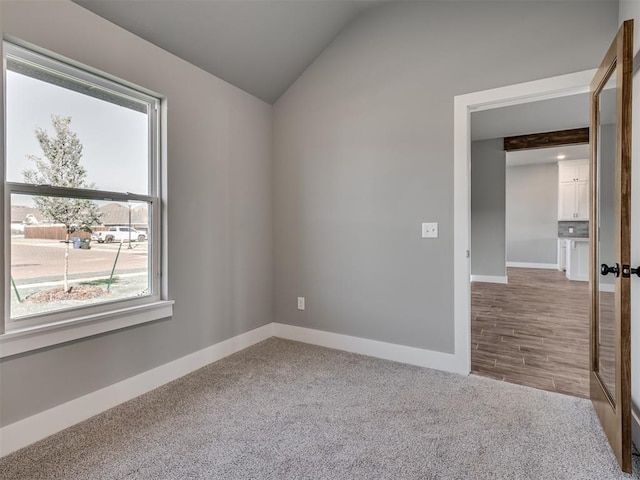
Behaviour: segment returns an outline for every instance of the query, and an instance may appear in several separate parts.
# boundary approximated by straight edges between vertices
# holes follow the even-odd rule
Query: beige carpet
[[[638,478],[620,474],[588,400],[581,399],[472,376],[465,377],[278,339],[270,339],[0,460],[0,478],[9,480],[66,479],[323,479],[600,479]]]

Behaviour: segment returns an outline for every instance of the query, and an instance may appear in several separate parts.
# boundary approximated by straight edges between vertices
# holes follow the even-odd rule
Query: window
[[[159,125],[159,100],[145,93],[64,62],[4,41],[3,52],[5,71],[5,123],[4,174],[5,230],[4,241],[5,259],[3,335],[58,325],[68,326],[76,320],[99,319],[106,314],[158,304],[161,300],[161,259]]]

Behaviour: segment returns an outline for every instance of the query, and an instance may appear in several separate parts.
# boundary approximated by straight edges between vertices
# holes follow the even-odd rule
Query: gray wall
[[[636,414],[640,419],[640,367],[640,322],[636,319],[640,318],[640,281],[631,282],[632,295],[631,314],[633,320],[631,328],[632,343],[631,348],[632,362],[632,395],[633,407]],[[632,151],[633,158],[632,175],[632,205],[636,206],[640,205],[640,70],[636,69],[634,76],[632,117],[636,120],[632,121],[632,136],[633,140]],[[634,18],[634,52],[637,60],[640,49],[640,0],[621,0],[619,17],[620,23],[629,18]],[[632,211],[632,256],[631,260],[633,265],[640,265],[640,208],[634,207]],[[634,440],[637,446],[640,446],[640,425],[636,422],[634,428]]]
[[[506,218],[507,262],[542,263],[557,264],[558,209],[558,163],[552,164],[515,166],[506,168]]]
[[[399,2],[381,6],[361,17],[332,43],[277,103],[274,112],[274,161],[271,165],[271,107],[68,2],[3,2],[0,20],[1,30],[168,96],[169,290],[176,303],[174,318],[0,361],[0,425],[4,425],[136,374],[272,320],[272,251],[277,264],[274,298],[277,321],[449,352],[453,351],[453,95],[596,67],[617,27],[617,8],[614,2],[562,3]],[[198,231],[210,246],[196,255],[182,244],[183,231]],[[422,241],[419,234],[421,221],[439,221],[440,238]],[[297,312],[295,296],[307,295],[307,311]],[[271,243],[272,191],[273,195],[275,245]],[[200,205],[210,221],[201,223]]]
[[[0,425],[5,425],[147,370],[272,321],[272,272],[271,106],[148,43],[70,2],[3,2],[0,26],[3,34],[16,37],[168,96],[168,187],[169,247],[168,284],[170,297],[176,301],[173,318],[1,360]],[[203,241],[203,247],[195,250],[186,241],[195,235]]]
[[[505,163],[506,155],[503,149],[503,139],[492,139],[472,142],[471,149],[471,275],[506,277],[505,232]]]
[[[341,34],[274,105],[275,314],[280,322],[452,353],[454,346],[453,283],[453,96],[596,67],[616,31],[618,11],[616,2],[584,2],[577,8],[573,2],[390,2],[367,12]],[[440,236],[435,240],[422,240],[419,234],[422,221],[439,222]],[[301,312],[295,308],[297,295],[307,296],[307,311]]]

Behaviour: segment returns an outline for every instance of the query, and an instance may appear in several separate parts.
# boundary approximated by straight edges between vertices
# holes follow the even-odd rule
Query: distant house
[[[130,225],[138,230],[147,231],[149,222],[148,213],[148,209],[146,205],[132,206],[128,207],[118,203],[112,203],[99,207],[98,210],[102,215],[101,219],[104,226],[125,225]]]
[[[42,214],[39,210],[34,207],[31,207],[19,205],[12,205],[11,210],[11,224],[34,224],[46,222]]]
[[[12,205],[11,210],[11,233],[19,234],[24,232],[24,227],[30,225],[38,225],[46,222],[46,220],[41,213],[36,209],[37,208],[19,205]]]

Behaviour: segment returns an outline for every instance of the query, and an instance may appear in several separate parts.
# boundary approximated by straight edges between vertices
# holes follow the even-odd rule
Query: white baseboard
[[[362,338],[277,323],[271,323],[188,355],[140,374],[14,423],[0,428],[0,458],[40,440],[181,377],[207,365],[273,336],[418,366],[463,374],[468,374],[467,370],[456,355]],[[640,419],[637,413],[632,411],[632,434],[634,443],[640,447]]]
[[[640,449],[640,416],[632,408],[632,440],[636,447],[636,448]]]
[[[502,284],[508,284],[508,276],[499,276],[477,275],[471,275],[470,278],[471,282],[495,283]]]
[[[196,370],[266,339],[272,337],[272,324],[268,324],[211,346],[117,383],[88,394],[6,426],[0,428],[0,457],[4,456],[116,406],[150,391]]]
[[[424,367],[467,375],[468,371],[456,355],[413,347],[406,346],[368,339],[295,326],[277,323],[273,323],[273,336],[296,341],[394,361]]]
[[[559,265],[556,263],[541,263],[519,262],[507,262],[506,265],[507,267],[524,268],[542,269],[557,270]]]
[[[457,373],[464,375],[468,374],[468,367],[460,356],[424,349],[277,323],[271,323],[188,355],[140,374],[0,428],[0,458],[152,390],[223,358],[273,336],[413,365]]]

